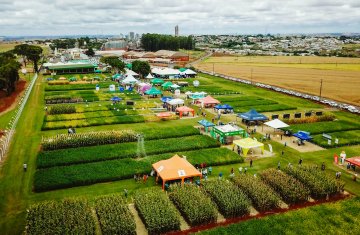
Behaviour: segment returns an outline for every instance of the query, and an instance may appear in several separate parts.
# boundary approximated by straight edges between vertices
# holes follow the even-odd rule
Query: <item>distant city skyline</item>
[[[265,0],[257,1],[245,0],[241,1],[233,0],[222,1],[218,0],[201,0],[193,1],[187,0],[172,2],[165,0],[104,0],[100,1],[56,0],[50,2],[45,0],[0,0],[0,36],[28,36],[75,35],[117,35],[128,32],[143,33],[157,33],[174,34],[174,26],[178,24],[181,29],[181,35],[198,34],[263,34],[326,33],[360,33],[360,2],[356,0],[341,1],[337,0],[307,0],[299,1]]]

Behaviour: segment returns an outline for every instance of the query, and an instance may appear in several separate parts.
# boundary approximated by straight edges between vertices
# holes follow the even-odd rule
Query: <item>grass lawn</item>
[[[44,107],[45,83],[40,75],[18,124],[17,130],[7,159],[0,169],[0,214],[1,218],[0,225],[1,234],[23,234],[25,223],[26,209],[32,204],[46,200],[58,200],[70,197],[85,197],[92,203],[97,196],[115,193],[122,193],[125,188],[129,191],[128,202],[132,202],[133,195],[140,189],[152,187],[160,192],[160,186],[155,184],[154,179],[150,178],[146,184],[140,183],[135,183],[133,179],[125,179],[116,181],[38,193],[33,192],[37,156],[39,149],[39,145],[42,136],[50,136],[67,132],[63,129],[46,131],[41,131],[42,124],[44,119]],[[359,198],[335,203],[336,207],[328,204],[287,213],[283,215],[267,217],[260,220],[252,220],[236,225],[241,227],[231,228],[229,234],[234,234],[234,231],[246,231],[252,227],[255,231],[270,233],[266,226],[276,225],[273,231],[278,232],[280,228],[288,227],[289,233],[297,231],[298,221],[305,222],[307,226],[303,228],[304,233],[315,231],[331,231],[321,226],[330,222],[336,222],[339,216],[348,217],[350,222],[331,228],[340,233],[344,230],[342,226],[348,228],[357,227],[357,219],[353,215],[359,214]],[[339,168],[332,164],[334,152],[338,154],[344,149],[348,156],[359,155],[360,145],[338,148],[334,148],[321,151],[306,153],[300,153],[295,150],[272,141],[269,142],[276,153],[274,157],[254,159],[253,167],[249,168],[249,161],[247,160],[243,163],[232,163],[213,167],[213,172],[210,178],[216,178],[221,171],[226,179],[234,167],[236,175],[239,167],[248,167],[248,174],[254,174],[270,167],[276,167],[279,161],[284,168],[291,161],[295,166],[301,156],[304,164],[320,164],[325,161],[327,173],[335,175]],[[274,101],[280,104],[295,107],[302,111],[320,109],[324,106],[308,101],[256,88],[246,85],[235,83],[211,76],[202,76],[197,79],[206,86],[210,86],[213,91],[221,91],[225,90],[241,93],[246,96],[253,96]],[[176,120],[162,122],[114,124],[76,128],[79,133],[91,131],[127,129],[131,129],[145,132],[145,143],[147,131],[149,136],[164,135],[163,129],[169,129],[166,133],[172,132],[177,133],[181,126],[194,126],[202,118]],[[342,169],[342,173],[342,178],[346,183],[345,189],[360,197],[360,184],[351,180],[351,175]],[[358,123],[359,117],[348,113],[340,112],[335,114],[339,120],[344,122],[353,120],[353,125]],[[183,150],[189,159],[198,157],[197,152]],[[202,155],[200,159],[208,159],[212,154],[207,152]],[[22,163],[28,163],[28,172],[23,172]],[[256,229],[262,223],[264,223],[264,230]],[[278,154],[284,149],[284,156]],[[165,155],[156,155],[160,159]],[[231,155],[227,155],[227,159],[231,160]],[[178,139],[181,141],[181,135],[177,135]],[[212,117],[208,112],[208,120]],[[212,234],[222,234],[220,232]]]

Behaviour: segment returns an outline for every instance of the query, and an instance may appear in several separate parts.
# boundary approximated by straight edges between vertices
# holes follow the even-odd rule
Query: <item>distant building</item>
[[[129,40],[134,40],[135,38],[135,33],[134,32],[130,32],[129,35]]]
[[[104,50],[127,50],[128,44],[125,40],[116,40],[112,41],[109,41],[104,44],[103,47]]]
[[[176,37],[179,36],[179,27],[177,24],[175,27],[175,35]]]

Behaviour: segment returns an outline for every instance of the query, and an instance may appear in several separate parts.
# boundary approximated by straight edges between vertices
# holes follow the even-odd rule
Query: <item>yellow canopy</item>
[[[244,138],[246,139],[242,139],[233,141],[233,143],[241,148],[244,155],[245,156],[247,156],[248,151],[253,148],[261,148],[262,154],[264,153],[264,144],[255,140],[251,138]]]

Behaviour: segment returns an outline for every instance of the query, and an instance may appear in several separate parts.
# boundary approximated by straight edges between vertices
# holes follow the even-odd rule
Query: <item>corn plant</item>
[[[263,181],[271,187],[278,193],[279,193],[285,202],[293,204],[304,201],[308,199],[310,195],[310,191],[298,180],[282,172],[275,169],[267,169],[260,174]]]
[[[127,142],[136,141],[137,137],[135,132],[130,130],[124,130],[120,131],[108,131],[92,132],[76,134],[62,134],[51,137],[46,137],[42,139],[42,146],[43,150],[54,150],[66,148],[74,148],[88,146],[110,144]]]
[[[260,211],[265,211],[277,208],[279,207],[281,200],[279,196],[268,186],[259,179],[252,175],[245,174],[237,176],[233,179],[235,183],[240,189],[246,193],[253,203],[255,208]]]
[[[217,216],[217,211],[215,206],[211,199],[204,194],[196,185],[186,184],[183,186],[176,184],[170,186],[170,190],[169,195],[170,198],[180,211],[189,224],[192,226],[211,223],[216,222]]]
[[[95,203],[95,207],[96,211],[100,224],[101,229],[103,235],[109,234],[110,235],[114,234],[131,235],[136,235],[136,227],[134,218],[130,211],[126,202],[120,195],[112,195],[110,196],[103,196],[96,199]]]
[[[52,115],[55,114],[67,114],[76,113],[76,109],[74,105],[64,104],[60,104],[62,105],[55,105],[51,106],[48,112],[48,114]]]
[[[202,188],[205,192],[209,194],[213,201],[216,203],[219,210],[224,217],[228,218],[242,216],[249,214],[250,210],[250,201],[246,195],[237,187],[232,183],[228,181],[218,180],[212,181],[206,181],[202,183]]]
[[[136,193],[134,198],[135,206],[138,211],[141,218],[150,234],[160,234],[165,233],[171,231],[176,231],[180,229],[180,217],[176,209],[169,199],[166,194],[154,189],[146,189]]]

